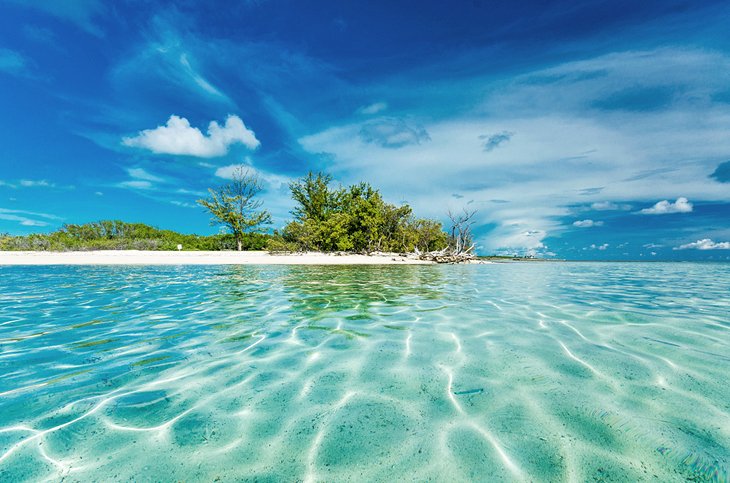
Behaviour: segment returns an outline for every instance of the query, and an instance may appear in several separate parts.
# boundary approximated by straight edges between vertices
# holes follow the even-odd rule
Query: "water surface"
[[[0,481],[63,481],[363,480],[728,481],[730,450],[730,264],[533,263],[467,266],[301,267],[294,266],[120,267],[0,267]]]

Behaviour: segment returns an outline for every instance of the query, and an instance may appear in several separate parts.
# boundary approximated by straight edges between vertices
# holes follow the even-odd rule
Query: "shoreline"
[[[434,265],[434,262],[405,257],[398,254],[377,254],[371,255],[310,252],[291,254],[272,254],[267,251],[151,251],[125,250],[98,250],[96,251],[75,251],[63,252],[41,251],[0,251],[0,266],[43,265]]]

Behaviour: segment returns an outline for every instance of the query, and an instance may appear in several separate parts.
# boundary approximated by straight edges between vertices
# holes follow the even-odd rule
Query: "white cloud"
[[[627,211],[631,209],[631,205],[627,204],[621,204],[608,201],[603,201],[601,202],[595,202],[591,204],[591,209],[598,211],[607,211],[618,210]]]
[[[158,176],[152,174],[141,168],[128,168],[127,171],[130,176],[138,180],[143,180],[153,182],[162,182],[165,180]]]
[[[646,208],[639,211],[642,214],[659,215],[661,214],[688,213],[693,211],[693,206],[691,202],[690,203],[686,197],[680,197],[673,203],[667,200],[665,200],[658,202],[650,208]]]
[[[589,248],[593,250],[605,251],[610,245],[607,243],[605,243],[600,245],[592,244],[591,244]]]
[[[649,243],[642,246],[645,248],[661,248],[665,245],[653,243]]]
[[[25,219],[20,222],[21,225],[26,226],[46,226],[49,224],[46,222],[29,219]]]
[[[19,181],[19,184],[24,187],[51,187],[55,186],[54,184],[49,182],[46,180],[32,180],[24,179]]]
[[[250,149],[256,149],[260,144],[253,131],[247,128],[241,119],[234,115],[229,115],[223,127],[215,121],[211,121],[206,136],[198,128],[192,127],[187,119],[172,114],[168,120],[165,126],[140,131],[137,136],[123,138],[123,145],[146,149],[159,154],[187,155],[206,158],[226,155],[230,146],[241,143]]]
[[[583,220],[575,221],[572,225],[580,228],[584,228],[602,226],[604,222],[600,221],[596,221],[589,219],[585,219],[587,220]]]
[[[674,250],[695,249],[701,250],[705,250],[730,249],[730,242],[715,242],[710,239],[703,239],[695,242],[684,244],[674,248]]]
[[[0,208],[0,220],[12,221],[17,222],[21,225],[26,226],[48,226],[49,222],[36,219],[38,218],[42,218],[46,220],[58,220],[62,219],[57,216],[49,214],[29,211]]]
[[[357,110],[360,114],[371,115],[376,114],[383,111],[387,109],[388,104],[384,102],[378,102],[365,106],[364,106]]]
[[[124,188],[141,189],[146,190],[153,189],[153,185],[150,181],[142,180],[133,180],[129,181],[120,182],[117,186]]]
[[[171,200],[170,203],[177,206],[187,208],[198,208],[199,206],[195,204],[187,202],[185,202],[177,200]]]

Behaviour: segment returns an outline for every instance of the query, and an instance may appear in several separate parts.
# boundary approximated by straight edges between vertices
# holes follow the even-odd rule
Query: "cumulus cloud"
[[[483,141],[483,149],[488,152],[494,150],[502,144],[510,140],[514,134],[514,133],[506,131],[501,132],[496,134],[488,135],[480,135],[479,139]]]
[[[213,120],[209,125],[206,136],[196,127],[192,127],[187,119],[172,114],[164,126],[140,131],[137,136],[123,138],[123,145],[147,149],[158,154],[186,155],[206,158],[226,155],[230,146],[236,144],[242,144],[251,149],[257,148],[260,144],[253,131],[247,128],[243,122],[238,116],[232,115],[228,116],[223,127]]]
[[[605,243],[600,245],[592,244],[591,244],[589,248],[592,250],[594,250],[605,251],[610,245],[607,243]]]
[[[359,131],[360,138],[366,143],[378,145],[385,148],[400,148],[409,145],[417,145],[430,140],[430,136],[424,128],[410,125],[401,119],[393,118],[382,118],[364,124]]]
[[[596,221],[589,219],[585,219],[587,220],[579,220],[574,222],[573,225],[574,226],[581,228],[585,228],[602,226],[604,222],[600,221]]]
[[[620,210],[627,211],[631,209],[631,205],[627,204],[620,204],[608,201],[604,201],[602,202],[595,202],[590,205],[591,209],[598,211],[607,211]]]
[[[378,102],[365,106],[364,106],[357,110],[360,114],[371,115],[376,114],[383,111],[387,109],[388,104],[384,102]]]
[[[653,215],[667,214],[682,213],[688,213],[693,211],[693,206],[691,202],[690,203],[686,197],[680,197],[673,203],[667,200],[661,201],[649,208],[642,209],[639,213]]]
[[[716,170],[709,176],[721,183],[730,183],[730,161],[726,161],[717,166]]]
[[[684,244],[674,248],[674,250],[696,249],[701,250],[716,250],[721,249],[723,250],[730,249],[730,242],[714,242],[713,240],[705,238],[707,239],[702,239],[695,242]]]

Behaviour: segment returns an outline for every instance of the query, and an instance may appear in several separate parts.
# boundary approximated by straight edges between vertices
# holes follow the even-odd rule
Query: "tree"
[[[222,225],[228,228],[234,236],[238,251],[242,250],[244,234],[250,232],[259,230],[261,225],[271,223],[271,214],[266,210],[260,210],[263,202],[255,198],[263,189],[258,175],[240,166],[233,173],[232,181],[216,189],[208,189],[210,194],[208,198],[196,201],[212,214],[211,225]]]
[[[448,216],[451,222],[451,249],[455,255],[459,255],[463,253],[468,253],[472,251],[474,247],[471,227],[475,222],[473,218],[477,210],[468,211],[465,207],[460,214],[454,214],[449,209]]]
[[[316,176],[310,171],[306,177],[289,184],[293,199],[298,205],[292,212],[296,220],[300,222],[310,219],[319,222],[324,221],[331,212],[336,203],[335,194],[328,188],[332,178],[331,175],[319,173]]]

